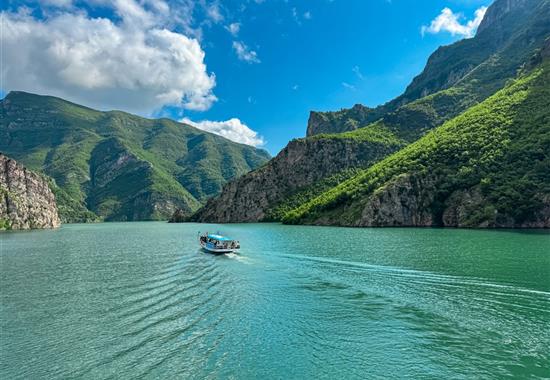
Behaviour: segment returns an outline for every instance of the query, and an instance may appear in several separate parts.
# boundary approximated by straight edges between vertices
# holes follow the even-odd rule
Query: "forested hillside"
[[[169,119],[148,119],[118,111],[101,112],[57,98],[12,91],[0,103],[0,150],[30,168],[51,177],[51,185],[56,195],[61,218],[66,221],[168,219],[177,208],[189,214],[199,208],[206,199],[219,193],[224,183],[262,165],[270,158],[266,151],[230,141],[224,138]]]

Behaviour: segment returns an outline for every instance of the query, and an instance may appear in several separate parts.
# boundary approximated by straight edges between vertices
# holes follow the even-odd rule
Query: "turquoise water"
[[[550,378],[550,234],[541,232],[457,230],[439,229],[359,229],[287,226],[268,224],[213,226],[148,222],[68,225],[54,231],[11,232],[0,234],[0,378],[7,379],[229,378],[245,379],[394,378]],[[241,255],[214,256],[198,251],[196,237],[198,230],[213,232],[218,230],[242,241]]]

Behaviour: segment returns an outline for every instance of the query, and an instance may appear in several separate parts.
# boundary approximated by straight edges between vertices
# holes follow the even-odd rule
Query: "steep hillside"
[[[280,154],[261,169],[250,173],[224,187],[221,196],[213,199],[193,217],[194,220],[213,222],[279,220],[289,211],[317,196],[329,188],[415,141],[430,131],[482,101],[500,89],[517,75],[518,71],[536,57],[550,31],[550,2],[537,0],[525,1],[498,0],[486,11],[492,21],[484,22],[482,30],[474,38],[460,41],[450,46],[441,48],[433,54],[422,74],[415,78],[404,94],[393,101],[375,109],[357,105],[350,110],[318,114],[312,114],[308,128],[309,137],[291,142]],[[341,133],[318,133],[333,130]]]
[[[0,230],[13,229],[54,228],[60,226],[60,220],[58,214],[55,198],[46,180],[39,175],[30,171],[15,161],[0,153]]]
[[[286,223],[330,224],[356,226],[444,226],[469,227],[550,227],[550,85],[550,62],[546,61],[533,70],[531,74],[516,81],[485,101],[446,123],[407,147],[289,212],[283,218]]]
[[[431,127],[438,125],[442,116],[448,119],[489,96],[505,85],[507,79],[514,77],[517,71],[525,61],[527,55],[540,46],[549,34],[550,16],[550,2],[546,0],[496,0],[488,9],[475,37],[461,40],[451,45],[440,47],[430,56],[422,73],[415,77],[402,95],[387,103],[373,109],[359,105],[334,112],[311,112],[307,130],[307,136],[325,133],[336,133],[355,130],[382,118],[385,124],[393,126],[402,126],[411,115],[417,124],[406,127],[412,129],[423,122]],[[406,105],[419,100],[416,104]],[[452,92],[444,91],[452,88]],[[432,98],[426,96],[435,94]]]
[[[318,190],[323,188],[317,182],[350,168],[366,166],[399,149],[404,143],[394,139],[387,139],[382,135],[376,140],[369,135],[369,139],[360,140],[355,138],[321,139],[314,138],[294,140],[266,165],[261,168],[227,184],[220,195],[212,199],[191,218],[195,221],[246,222],[276,219],[272,209],[282,201],[299,193],[301,190],[315,183]]]
[[[178,207],[188,213],[194,211],[209,197],[219,193],[224,183],[260,166],[270,158],[267,152],[245,145],[235,143],[226,139],[168,119],[151,120],[117,111],[101,112],[71,103],[58,98],[11,91],[0,103],[0,150],[34,170],[40,171],[53,179],[53,189],[56,194],[62,219],[66,221],[81,221],[98,219],[123,220],[167,219]]]

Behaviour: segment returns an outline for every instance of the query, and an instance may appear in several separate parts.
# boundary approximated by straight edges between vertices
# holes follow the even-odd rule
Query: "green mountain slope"
[[[329,188],[351,177],[359,170],[363,170],[417,140],[432,130],[483,101],[517,77],[517,73],[533,63],[550,35],[550,0],[496,0],[489,8],[476,36],[439,49],[430,58],[425,70],[413,80],[403,95],[386,104],[374,109],[358,105],[349,110],[312,114],[308,128],[308,137],[293,141],[265,166],[242,177],[225,186],[220,196],[212,199],[192,217],[193,220],[207,222],[249,222],[267,220],[280,220],[287,212],[320,195]],[[328,131],[340,133],[322,133]]]
[[[302,223],[374,226],[403,225],[407,226],[516,227],[550,227],[550,61],[541,64],[529,75],[517,80],[485,101],[446,123],[405,148],[300,206],[286,213],[283,220],[288,223]]]
[[[36,95],[20,92],[11,92],[0,103],[0,150],[34,170],[40,171],[52,179],[52,186],[57,197],[61,217],[65,221],[77,221],[98,219],[115,220],[167,219],[177,207],[189,213],[195,210],[209,197],[219,193],[224,183],[262,165],[270,158],[267,152],[245,145],[235,143],[226,139],[168,119],[151,120],[118,111],[101,112],[53,97]]]
[[[356,130],[379,120],[390,129],[408,136],[412,142],[424,132],[459,114],[469,107],[483,100],[505,85],[507,80],[514,77],[528,55],[541,45],[550,32],[550,0],[496,0],[489,8],[474,38],[464,39],[450,45],[438,48],[430,57],[422,73],[415,77],[403,94],[389,102],[373,109],[359,105],[334,112],[312,112],[308,123],[307,136],[325,133],[337,133]]]

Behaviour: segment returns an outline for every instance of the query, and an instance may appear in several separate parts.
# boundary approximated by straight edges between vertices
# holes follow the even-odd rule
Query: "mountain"
[[[329,224],[356,226],[440,226],[463,227],[550,227],[550,60],[546,59],[529,74],[520,78],[483,102],[437,128],[412,144],[314,198],[286,213],[282,220],[288,223]]]
[[[311,112],[306,138],[293,141],[265,166],[242,177],[226,186],[219,197],[212,199],[193,216],[192,220],[207,222],[247,222],[267,220],[282,220],[287,212],[320,195],[328,189],[414,142],[431,131],[483,101],[506,85],[528,64],[542,47],[550,33],[550,2],[545,0],[496,0],[489,8],[478,32],[474,38],[461,40],[451,45],[440,48],[430,56],[423,72],[414,79],[401,96],[375,109],[356,104],[352,109],[321,113]]]
[[[318,139],[314,138],[294,140],[266,165],[227,184],[224,188],[220,196],[210,199],[204,207],[190,218],[195,221],[242,222],[277,220],[281,211],[274,206],[291,195],[300,194],[300,190],[316,183],[315,191],[319,191],[337,180],[341,180],[354,173],[352,169],[373,163],[393,152],[403,145],[400,141],[381,137],[378,141],[342,138],[328,139]],[[316,182],[324,181],[324,185]],[[350,171],[341,172],[346,169]]]
[[[549,33],[550,13],[550,2],[546,0],[496,0],[488,9],[478,29],[475,38],[464,39],[450,45],[438,48],[430,57],[422,73],[415,77],[402,95],[385,104],[375,108],[370,108],[360,105],[334,112],[311,112],[307,128],[307,136],[325,133],[337,133],[359,129],[379,119],[390,126],[399,128],[407,118],[413,117],[415,125],[406,128],[413,129],[425,124],[431,127],[441,122],[440,117],[447,119],[458,114],[470,106],[484,99],[503,87],[508,79],[514,77],[528,55],[541,45]]]
[[[54,97],[37,95],[21,92],[10,92],[0,103],[0,150],[32,169],[44,174],[52,179],[51,186],[57,198],[61,218],[66,221],[167,219],[178,208],[188,214],[198,209],[207,198],[219,193],[224,183],[264,164],[270,157],[266,151],[230,141],[224,138],[169,119],[147,119],[119,111],[101,112]]]
[[[0,153],[0,230],[11,229],[54,228],[60,225],[57,207],[54,195],[49,187],[47,180],[41,176],[27,169],[15,161]]]

